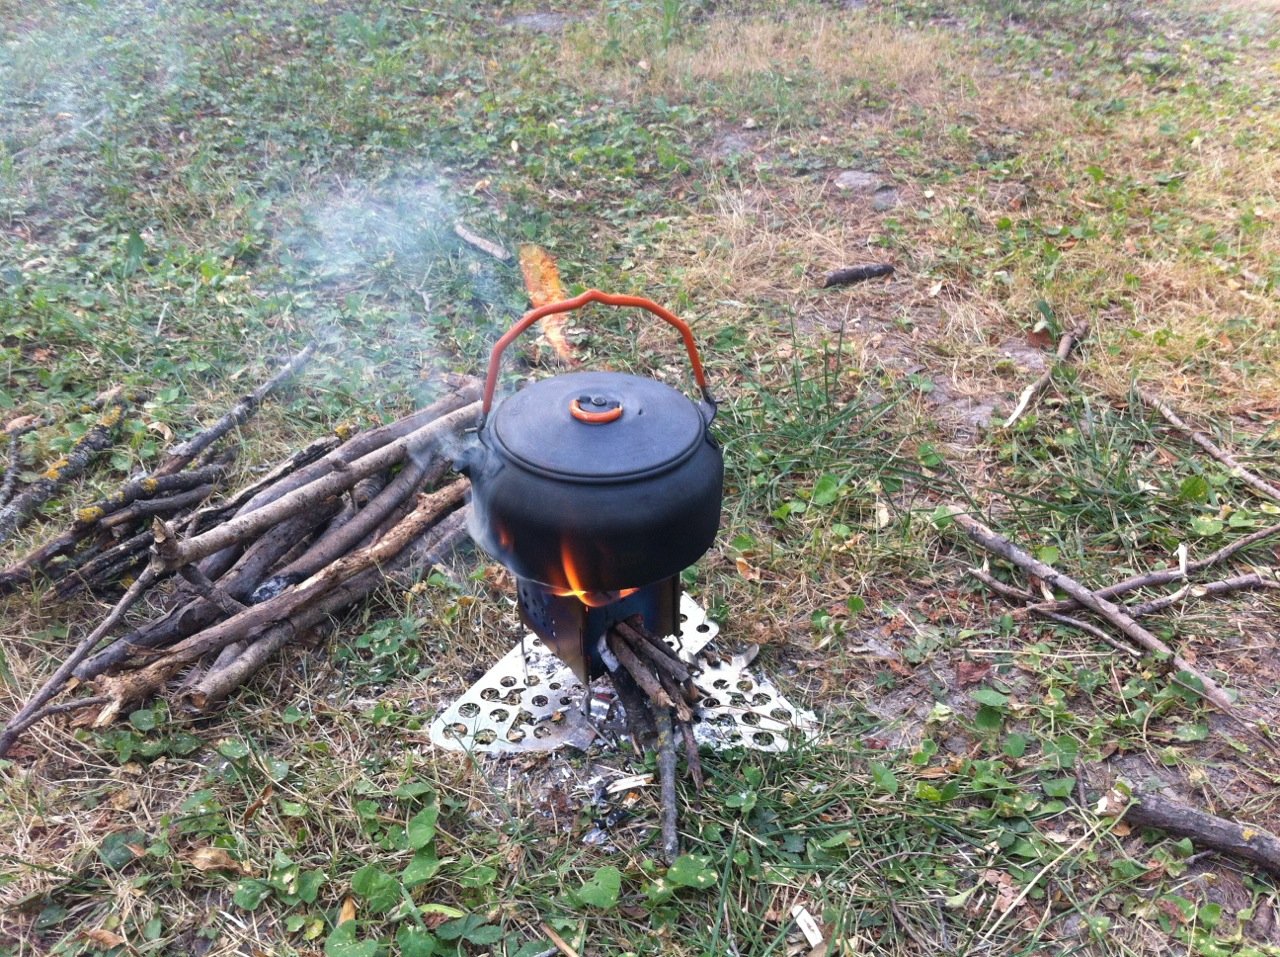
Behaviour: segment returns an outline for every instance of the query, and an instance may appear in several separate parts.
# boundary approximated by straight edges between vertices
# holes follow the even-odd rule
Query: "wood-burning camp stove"
[[[723,484],[723,456],[709,429],[716,410],[690,328],[668,310],[644,298],[592,291],[530,311],[495,344],[488,366],[481,423],[475,442],[459,457],[458,468],[472,479],[472,536],[517,578],[520,617],[585,683],[605,671],[605,634],[616,624],[638,614],[654,635],[676,634],[679,623],[679,573],[708,550],[718,532]],[[539,318],[575,309],[589,302],[644,308],[674,326],[682,336],[702,401],[695,402],[676,389],[652,379],[611,372],[583,372],[558,375],[525,387],[494,408],[493,401],[503,350]]]

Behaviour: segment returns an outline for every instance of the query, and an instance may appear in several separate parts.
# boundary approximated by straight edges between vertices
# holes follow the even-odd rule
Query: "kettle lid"
[[[581,372],[560,375],[531,384],[503,401],[490,419],[490,430],[498,451],[523,468],[547,476],[576,482],[599,483],[639,479],[672,469],[693,455],[706,433],[706,422],[698,406],[680,391],[653,379],[612,372]]]

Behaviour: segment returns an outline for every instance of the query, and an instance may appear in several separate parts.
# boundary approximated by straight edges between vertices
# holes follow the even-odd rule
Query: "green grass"
[[[95,954],[144,954],[533,955],[549,948],[544,923],[584,954],[793,955],[801,939],[789,912],[800,904],[822,923],[828,954],[1277,954],[1275,882],[1162,835],[1132,832],[1095,808],[1108,788],[1162,780],[1183,797],[1277,830],[1275,760],[1148,659],[1132,661],[1072,630],[1017,618],[964,575],[984,558],[931,521],[941,503],[972,502],[1002,531],[1091,585],[1206,552],[1276,519],[1277,510],[1129,400],[1134,379],[1156,387],[1260,471],[1277,476],[1277,157],[1275,20],[1263,7],[1013,0],[877,3],[858,11],[828,3],[580,2],[547,34],[512,25],[535,3],[330,4],[0,3],[0,419],[42,417],[20,445],[23,473],[35,472],[92,424],[84,404],[111,385],[147,391],[111,453],[3,554],[6,561],[269,375],[274,362],[315,338],[324,354],[243,431],[242,465],[266,462],[343,422],[381,422],[429,400],[435,371],[475,371],[526,304],[518,268],[476,253],[453,233],[458,220],[510,247],[534,241],[553,253],[568,287],[638,291],[691,320],[718,398],[728,481],[722,538],[688,580],[731,644],[762,643],[761,665],[823,718],[821,739],[782,756],[706,754],[707,793],[683,792],[685,858],[669,872],[655,864],[653,795],[641,791],[604,848],[581,840],[610,809],[591,803],[592,756],[513,766],[430,749],[429,720],[520,634],[507,594],[480,556],[350,614],[327,645],[291,652],[212,718],[196,720],[155,702],[109,730],[43,727],[32,754],[0,765],[0,953]],[[1242,692],[1242,715],[1275,726],[1274,599],[1273,593],[1185,604],[1149,626]],[[37,595],[5,599],[0,675],[11,708],[101,610]],[[584,362],[686,382],[686,359],[667,331],[601,308],[573,321],[569,333]],[[1086,318],[1091,338],[1013,431],[961,418],[987,400],[997,422],[1038,370],[1026,354]],[[899,265],[892,284],[817,290],[825,269],[876,258]],[[900,195],[887,211],[830,185],[841,169],[871,170]],[[511,378],[548,374],[525,352],[508,362]],[[1238,567],[1275,563],[1265,544],[1241,555]]]

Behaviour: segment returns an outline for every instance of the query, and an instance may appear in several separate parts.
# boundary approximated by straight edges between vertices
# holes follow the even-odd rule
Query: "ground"
[[[708,793],[685,793],[685,858],[667,874],[654,861],[652,795],[601,845],[584,758],[496,765],[430,749],[426,724],[520,634],[503,578],[476,554],[340,622],[333,637],[268,669],[216,719],[197,722],[159,702],[105,733],[45,724],[0,769],[0,950],[20,954],[535,954],[548,950],[548,926],[582,954],[790,954],[807,952],[789,912],[801,903],[822,923],[821,953],[1280,953],[1276,878],[1097,812],[1110,787],[1158,788],[1217,813],[1280,831],[1274,729],[1280,714],[1276,592],[1185,601],[1151,627],[1239,695],[1234,718],[1209,710],[1155,659],[1133,660],[1083,633],[1019,617],[966,574],[987,558],[937,519],[940,505],[969,504],[999,530],[1092,586],[1213,551],[1280,512],[1133,400],[1134,384],[1155,390],[1273,482],[1280,474],[1280,186],[1280,52],[1274,3],[1057,0],[748,3],[723,0],[384,3],[0,2],[0,412],[45,420],[19,447],[27,481],[93,423],[83,404],[111,385],[147,390],[112,453],[3,552],[6,563],[52,532],[60,520],[270,375],[270,361],[315,338],[326,356],[242,432],[244,468],[277,457],[340,424],[384,421],[428,399],[436,371],[477,371],[492,341],[527,305],[518,270],[458,241],[455,221],[507,245],[542,244],[569,285],[648,294],[689,319],[709,361],[728,473],[721,540],[687,579],[731,648],[761,645],[758,664],[823,720],[820,741],[783,755],[707,754]],[[4,599],[0,671],[7,714],[106,605],[62,605],[39,590]],[[684,382],[684,358],[664,329],[598,310],[574,320],[569,333],[583,361]],[[1087,320],[1086,341],[1014,428],[1001,427],[1022,388],[1047,367],[1060,334]],[[890,280],[823,290],[825,271],[869,260],[895,264]],[[1221,575],[1277,563],[1274,542],[1243,551]],[[551,374],[528,356],[511,376]]]

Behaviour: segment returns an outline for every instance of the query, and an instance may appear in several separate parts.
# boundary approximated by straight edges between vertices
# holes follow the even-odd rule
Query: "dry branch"
[[[826,288],[863,282],[873,278],[886,277],[894,274],[895,268],[892,264],[882,263],[873,263],[837,269],[826,273],[821,284],[821,288]]]
[[[21,468],[19,440],[21,432],[18,428],[7,432],[7,452],[4,479],[0,487],[0,509],[8,503],[14,491],[18,474]]]
[[[1134,794],[1132,804],[1123,812],[1123,820],[1132,825],[1155,828],[1175,836],[1188,838],[1197,846],[1260,865],[1275,875],[1280,876],[1280,837],[1255,825],[1237,823],[1155,794]]]
[[[473,403],[445,415],[348,464],[341,470],[330,473],[252,511],[246,511],[208,531],[181,542],[173,542],[170,551],[160,556],[160,568],[170,569],[201,559],[250,540],[278,522],[310,509],[350,488],[363,478],[399,464],[408,456],[423,453],[449,436],[457,434],[477,421],[480,403]]]
[[[308,363],[315,350],[315,344],[310,344],[293,356],[277,373],[251,393],[242,397],[233,408],[211,426],[169,450],[166,460],[153,472],[153,477],[170,475],[182,470],[215,442],[233,429],[243,424],[254,414],[264,399],[284,382],[291,378]]]
[[[456,222],[454,228],[455,234],[469,245],[496,259],[505,262],[511,260],[511,253],[502,246],[475,233],[461,222]]]
[[[949,509],[952,520],[972,541],[994,554],[1009,561],[1043,581],[1050,587],[1064,591],[1081,605],[1095,612],[1128,638],[1148,651],[1167,657],[1175,668],[1193,676],[1202,685],[1201,695],[1227,713],[1233,708],[1231,699],[1221,687],[1156,636],[1144,628],[1120,607],[1086,588],[1077,581],[1038,559],[970,516],[956,505]]]
[[[181,669],[234,642],[255,640],[269,628],[316,603],[332,588],[368,568],[384,565],[461,501],[470,484],[464,479],[460,479],[439,491],[422,497],[414,511],[387,536],[373,546],[347,555],[301,583],[187,638],[164,650],[154,661],[135,671],[97,679],[100,690],[112,699],[94,723],[100,725],[109,723],[129,704],[156,692]]]
[[[1049,384],[1057,368],[1069,359],[1072,352],[1078,344],[1088,333],[1088,323],[1082,323],[1063,335],[1058,344],[1054,360],[1037,379],[1024,389],[1013,411],[1003,424],[1003,428],[1010,428],[1020,419],[1032,402]]]
[[[96,455],[110,446],[124,414],[126,403],[123,398],[117,397],[111,401],[95,424],[77,440],[72,449],[66,456],[52,463],[39,479],[0,509],[0,544],[8,540],[16,529],[25,522],[64,485],[84,472]]]
[[[1174,566],[1133,576],[1120,582],[1095,590],[1094,594],[1102,598],[1113,598],[1146,587],[1153,587],[1181,580],[1190,575],[1223,562],[1242,550],[1267,539],[1280,536],[1280,525],[1273,525],[1246,535],[1200,560],[1189,562],[1184,566]],[[1044,611],[1069,612],[1082,606],[1073,599],[1061,601],[1037,603],[1028,607],[1026,611],[1038,613]]]
[[[1213,458],[1228,468],[1231,474],[1264,495],[1276,501],[1280,501],[1280,488],[1264,479],[1243,465],[1232,455],[1213,442],[1207,435],[1194,429],[1178,416],[1172,408],[1152,393],[1138,389],[1137,394],[1142,402],[1159,412],[1174,428],[1182,432],[1194,443],[1199,446]]]
[[[137,579],[103,621],[84,638],[34,696],[9,720],[0,736],[0,758],[5,755],[21,733],[35,721],[44,705],[60,692],[77,667],[101,640],[161,575],[159,571],[150,566]]]
[[[466,538],[467,509],[463,508],[447,516],[394,560],[388,569],[370,569],[350,579],[331,591],[319,602],[303,614],[272,627],[251,644],[213,666],[194,686],[186,698],[197,710],[206,711],[225,699],[233,691],[254,675],[273,655],[297,636],[317,627],[323,620],[359,601],[384,584],[406,585],[420,567],[428,567],[441,561]]]
[[[679,855],[678,811],[676,797],[676,755],[674,733],[670,712],[659,708],[655,716],[657,728],[657,766],[660,780],[661,798],[661,830],[663,855],[666,862],[671,865]]]

